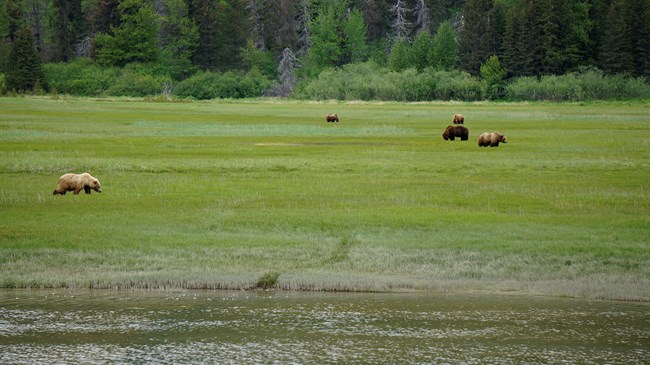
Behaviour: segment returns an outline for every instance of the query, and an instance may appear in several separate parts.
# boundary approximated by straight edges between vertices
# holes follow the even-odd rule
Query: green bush
[[[56,89],[58,93],[80,96],[97,96],[106,92],[115,82],[120,72],[119,68],[98,66],[88,59],[80,58],[68,63],[45,64],[43,68],[45,76],[48,86],[52,89]]]
[[[373,60],[365,63],[350,64],[338,69],[331,69],[324,71],[316,78],[302,83],[297,89],[295,96],[299,98],[319,100],[337,99],[342,100],[384,100],[407,101],[424,101],[437,99],[444,100],[478,100],[482,98],[482,86],[479,80],[466,73],[459,71],[437,71],[429,68],[419,73],[414,67],[400,71],[391,71],[387,68],[379,66]]]
[[[7,93],[6,83],[5,81],[5,77],[4,73],[0,73],[0,95],[3,95]]]
[[[271,87],[272,83],[267,77],[261,74],[256,68],[247,73],[229,71],[224,73],[217,73],[205,71],[199,72],[178,84],[174,93],[179,97],[203,100],[222,98],[239,98],[258,97],[263,95],[265,91]]]
[[[150,75],[137,73],[132,70],[125,69],[116,80],[114,84],[107,90],[107,94],[113,96],[122,96],[141,97],[154,95],[160,93],[162,89],[162,83],[166,80],[159,80]]]
[[[598,69],[588,68],[574,73],[558,76],[552,75],[539,78],[531,77],[522,77],[515,79],[506,86],[506,95],[509,100],[539,100],[562,101],[602,100],[621,99],[650,98],[650,85],[642,78],[628,78],[621,75],[606,75]]]

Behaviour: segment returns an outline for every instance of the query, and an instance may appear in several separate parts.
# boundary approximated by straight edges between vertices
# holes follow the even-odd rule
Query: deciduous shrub
[[[458,71],[442,71],[429,68],[419,73],[415,68],[410,68],[400,71],[391,71],[387,68],[379,66],[373,60],[365,63],[347,65],[339,69],[331,69],[324,71],[315,79],[306,81],[298,87],[294,96],[299,98],[321,100],[335,99],[344,100],[384,100],[407,101],[448,100],[478,100],[482,98],[482,85],[478,79],[464,72]]]
[[[230,71],[223,73],[219,73],[204,71],[199,72],[178,84],[175,93],[178,97],[191,98],[203,100],[219,98],[239,98],[258,97],[271,87],[272,81],[262,74],[256,68],[247,73]]]
[[[80,96],[97,96],[102,94],[114,84],[121,70],[113,67],[104,67],[96,65],[89,59],[80,58],[68,63],[45,64],[43,68],[46,80],[50,88],[55,88],[59,93]]]
[[[515,79],[506,85],[506,95],[509,100],[540,100],[563,101],[600,100],[616,99],[650,98],[650,85],[642,78],[628,78],[621,75],[606,75],[598,69],[588,68],[580,71],[559,76],[554,75],[539,77],[522,77]]]

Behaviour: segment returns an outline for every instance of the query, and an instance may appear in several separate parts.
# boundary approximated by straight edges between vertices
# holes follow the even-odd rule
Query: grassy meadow
[[[423,290],[446,292],[513,292],[593,298],[650,300],[650,102],[621,102],[574,104],[528,103],[320,103],[268,100],[170,103],[97,99],[0,98],[0,287],[143,288],[243,288],[270,287],[284,289],[382,291]],[[51,195],[61,174],[86,171],[101,180],[103,193]],[[464,113],[470,141],[444,141],[440,135],[455,113]],[[479,148],[476,142],[480,132],[501,131],[509,141],[497,148]],[[324,114],[339,113],[340,124],[325,123]]]

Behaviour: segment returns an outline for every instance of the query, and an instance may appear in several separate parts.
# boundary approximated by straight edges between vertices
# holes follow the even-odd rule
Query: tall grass
[[[650,202],[648,198],[650,126],[649,105],[644,102],[572,104],[394,103],[327,103],[262,101],[169,103],[75,99],[52,100],[45,98],[0,98],[0,268],[0,286],[8,287],[177,288],[272,288],[324,290],[370,290],[511,291],[589,297],[649,300],[649,262]],[[87,171],[101,179],[102,194],[52,196],[57,179],[62,173]],[[469,142],[445,142],[440,135],[456,112],[464,113],[471,137]],[[482,150],[475,144],[479,133],[496,130],[508,135],[508,144]],[[324,114],[338,112],[341,123],[326,124]]]

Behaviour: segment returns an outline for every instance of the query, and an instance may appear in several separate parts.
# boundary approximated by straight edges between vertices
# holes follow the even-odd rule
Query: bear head
[[[451,136],[454,136],[454,127],[452,126],[448,126],[442,134],[442,136],[444,140],[448,140]]]
[[[90,193],[90,189],[97,191],[95,192],[101,193],[101,185],[98,179],[94,178],[91,178],[87,185],[84,186],[84,189],[86,193]]]

